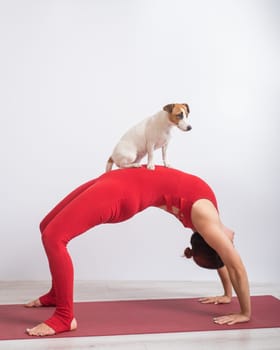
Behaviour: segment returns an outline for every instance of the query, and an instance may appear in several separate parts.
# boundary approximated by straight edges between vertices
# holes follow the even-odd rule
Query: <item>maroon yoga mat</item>
[[[92,302],[79,302],[75,303],[75,315],[77,319],[79,328],[75,331],[62,333],[52,337],[108,336],[113,335],[164,333],[222,330],[237,329],[268,328],[280,327],[280,300],[272,296],[252,296],[252,307],[253,313],[251,322],[231,326],[214,324],[212,320],[213,317],[230,313],[238,310],[238,302],[234,297],[232,303],[223,305],[203,304],[199,303],[197,299],[169,299]],[[41,307],[43,308],[26,308],[21,305],[0,305],[0,340],[23,339],[37,339],[37,337],[31,337],[25,334],[25,329],[30,328],[48,318],[53,312],[53,308]]]

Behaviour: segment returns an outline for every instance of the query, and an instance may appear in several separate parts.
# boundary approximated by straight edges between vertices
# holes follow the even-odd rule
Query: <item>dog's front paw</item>
[[[155,165],[153,163],[149,163],[147,166],[147,169],[151,170],[155,170]]]
[[[163,165],[168,168],[172,167],[171,166],[169,163],[164,160],[163,161]]]

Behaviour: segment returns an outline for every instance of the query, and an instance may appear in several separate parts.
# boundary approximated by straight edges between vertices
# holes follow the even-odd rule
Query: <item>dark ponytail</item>
[[[189,258],[193,257],[195,263],[201,267],[209,269],[218,269],[224,266],[224,264],[220,257],[214,249],[209,246],[203,238],[198,232],[194,232],[191,237],[191,243],[192,249],[188,247],[186,248],[184,252],[184,256],[189,259]]]

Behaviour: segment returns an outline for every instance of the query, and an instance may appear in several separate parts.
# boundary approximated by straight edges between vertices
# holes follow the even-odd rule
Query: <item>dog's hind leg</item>
[[[141,167],[141,164],[138,162],[127,162],[123,161],[119,163],[119,167],[122,168],[137,168]]]
[[[132,163],[130,164],[125,165],[121,168],[140,168],[141,166],[141,164],[139,163]]]
[[[136,168],[141,167],[140,160],[141,162],[141,158],[139,159],[134,152],[130,152],[125,155],[120,155],[116,157],[114,157],[114,161],[116,165],[120,168]]]

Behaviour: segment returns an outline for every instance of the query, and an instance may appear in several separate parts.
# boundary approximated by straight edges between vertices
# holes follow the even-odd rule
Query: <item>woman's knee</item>
[[[55,237],[51,232],[45,229],[40,232],[42,233],[41,238],[44,248],[47,249],[52,246],[55,245],[56,242]]]
[[[42,239],[43,246],[44,246],[46,250],[52,249],[60,249],[58,248],[62,246],[66,246],[66,245],[68,241],[63,238],[59,231],[55,230],[49,225],[42,231],[41,239]]]

